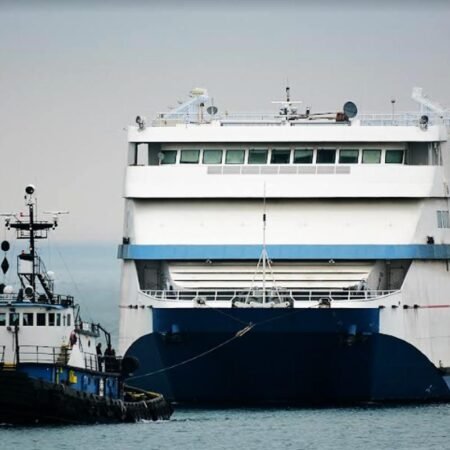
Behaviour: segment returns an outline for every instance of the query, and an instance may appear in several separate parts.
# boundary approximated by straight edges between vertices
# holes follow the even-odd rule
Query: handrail
[[[270,288],[266,290],[266,296],[279,298],[283,301],[287,300],[298,301],[318,301],[325,298],[338,301],[353,300],[370,300],[400,292],[399,290],[350,290],[305,290],[301,289],[291,290]],[[231,301],[248,297],[258,298],[262,296],[262,290],[255,289],[251,291],[245,290],[141,290],[143,294],[157,300],[182,301],[196,301],[200,300],[209,301]]]
[[[261,113],[251,112],[219,114],[213,118],[199,116],[198,112],[185,112],[179,113],[165,112],[161,112],[152,120],[151,125],[156,127],[175,126],[178,124],[183,124],[204,125],[216,121],[222,124],[236,124],[249,125],[253,124],[282,126],[288,124],[294,125],[323,123],[338,124],[347,123],[345,122],[336,122],[334,113],[328,117],[311,115],[309,118],[280,115],[276,113],[265,112]],[[385,113],[381,113],[369,114],[371,113],[360,114],[354,119],[362,125],[371,126],[419,126],[419,122],[423,113],[415,111],[413,112],[400,112],[393,114]],[[427,114],[431,125],[443,123],[448,126],[450,125],[450,112],[446,112],[442,117],[440,115],[432,113]]]
[[[68,347],[64,346],[57,347],[53,346],[31,345],[19,345],[19,359],[21,363],[33,363],[50,364],[67,365],[70,357],[70,350]]]
[[[56,305],[60,305],[65,307],[74,305],[74,297],[70,295],[66,295],[54,294],[51,301],[45,296],[41,298],[37,297],[35,301],[33,302],[27,299],[20,299],[18,293],[4,294],[0,294],[0,303],[6,303],[15,302],[19,303],[40,305],[45,304]]]

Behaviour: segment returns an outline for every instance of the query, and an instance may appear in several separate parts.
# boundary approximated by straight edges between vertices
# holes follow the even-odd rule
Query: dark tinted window
[[[289,164],[290,162],[290,150],[272,150],[271,155],[271,164]]]
[[[162,151],[161,154],[161,164],[175,164],[176,162],[177,151],[175,150],[171,151]]]
[[[34,314],[32,313],[23,313],[23,326],[33,326],[34,324]]]
[[[335,164],[336,150],[332,149],[322,149],[317,151],[317,161],[316,159],[317,164]]]
[[[250,150],[249,149],[248,160],[248,164],[267,164],[267,162],[268,150],[254,149]]]
[[[392,164],[399,164],[403,163],[403,154],[404,154],[403,150],[386,150],[385,157],[385,163]]]
[[[37,326],[45,326],[46,324],[46,314],[44,313],[37,313],[36,316],[36,320]]]
[[[348,164],[357,164],[358,162],[359,150],[351,149],[343,149],[339,151],[339,163]]]
[[[11,326],[20,325],[19,322],[19,313],[10,313],[9,316],[9,325]]]
[[[311,164],[313,161],[313,150],[311,149],[296,149],[294,152],[294,161],[292,161],[296,164]]]

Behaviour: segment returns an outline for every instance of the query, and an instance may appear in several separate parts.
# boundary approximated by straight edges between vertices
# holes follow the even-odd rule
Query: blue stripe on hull
[[[171,401],[208,404],[221,403],[248,404],[280,403],[303,404],[381,401],[438,400],[450,399],[450,392],[440,373],[423,354],[406,342],[378,333],[378,309],[298,309],[294,310],[230,309],[217,310],[205,309],[154,309],[154,333],[141,337],[126,353],[137,357],[141,364],[136,376],[153,372],[195,357],[225,342],[250,321],[256,324],[252,330],[231,342],[197,359],[169,370],[129,381],[136,386],[161,392]],[[233,320],[224,314],[233,314]]]
[[[267,250],[271,259],[276,260],[327,260],[332,259],[336,260],[405,259],[450,259],[450,245],[444,244],[408,244],[406,245],[268,245]],[[247,260],[258,260],[261,254],[262,249],[261,245],[133,245],[119,245],[118,257],[123,259],[142,260]]]

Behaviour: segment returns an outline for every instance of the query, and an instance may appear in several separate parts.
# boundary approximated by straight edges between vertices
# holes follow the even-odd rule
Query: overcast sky
[[[220,110],[236,111],[271,110],[270,100],[283,98],[286,78],[290,83],[293,96],[316,109],[339,109],[345,100],[353,99],[364,112],[390,111],[390,99],[395,96],[399,111],[416,108],[410,99],[412,86],[423,86],[427,95],[450,107],[450,1],[413,2],[369,2],[378,6],[364,7],[362,2],[243,1],[213,2],[109,2],[60,2],[27,1],[19,2],[0,0],[0,212],[22,209],[23,189],[27,183],[36,183],[41,209],[70,209],[71,215],[63,218],[59,239],[77,241],[120,241],[122,234],[122,188],[127,146],[125,128],[139,114],[149,117],[184,98],[193,86],[207,87]]]

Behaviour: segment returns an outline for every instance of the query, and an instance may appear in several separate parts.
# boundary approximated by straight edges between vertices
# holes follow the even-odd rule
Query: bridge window
[[[248,160],[248,164],[267,164],[268,150],[260,149],[251,149],[250,151],[249,149]]]
[[[0,313],[0,326],[6,326],[6,313]]]
[[[450,224],[449,211],[447,210],[438,210],[437,213],[437,218],[438,228],[450,228]]]
[[[23,326],[33,326],[34,324],[34,313],[23,313]]]
[[[356,164],[358,163],[359,155],[359,150],[355,149],[341,149],[339,152],[339,163],[346,164]]]
[[[19,325],[19,320],[20,318],[19,313],[10,313],[9,316],[9,325],[12,326]]]
[[[206,150],[206,148],[203,152],[203,164],[221,164],[222,162],[223,151],[221,150]]]
[[[381,162],[381,150],[369,149],[365,150],[363,150],[362,162],[365,164],[377,164]]]
[[[56,326],[61,326],[61,315],[62,314],[58,313],[56,315]]]
[[[284,149],[286,150],[272,150],[271,155],[271,164],[289,164],[290,162],[290,155],[291,151],[288,149]]]
[[[51,326],[55,326],[55,313],[49,313],[48,316],[48,323],[49,321],[48,325]]]
[[[317,164],[333,164],[335,163],[336,155],[336,150],[332,149],[319,149],[317,152]]]
[[[176,163],[177,151],[175,150],[166,150],[168,151],[163,151],[157,156],[160,156],[160,164],[174,164]]]
[[[296,149],[294,152],[294,164],[312,164],[313,160],[313,149]]]
[[[244,163],[245,151],[243,150],[227,150],[226,155],[226,164],[242,164]]]
[[[385,163],[390,164],[402,164],[403,162],[404,151],[402,150],[386,150],[385,155]]]
[[[36,322],[37,326],[46,326],[46,314],[44,313],[37,313],[36,316]]]
[[[199,162],[200,150],[182,150],[181,153],[180,163],[185,164],[196,164]]]
[[[71,325],[71,316],[69,313],[67,316],[67,326],[70,327]]]

